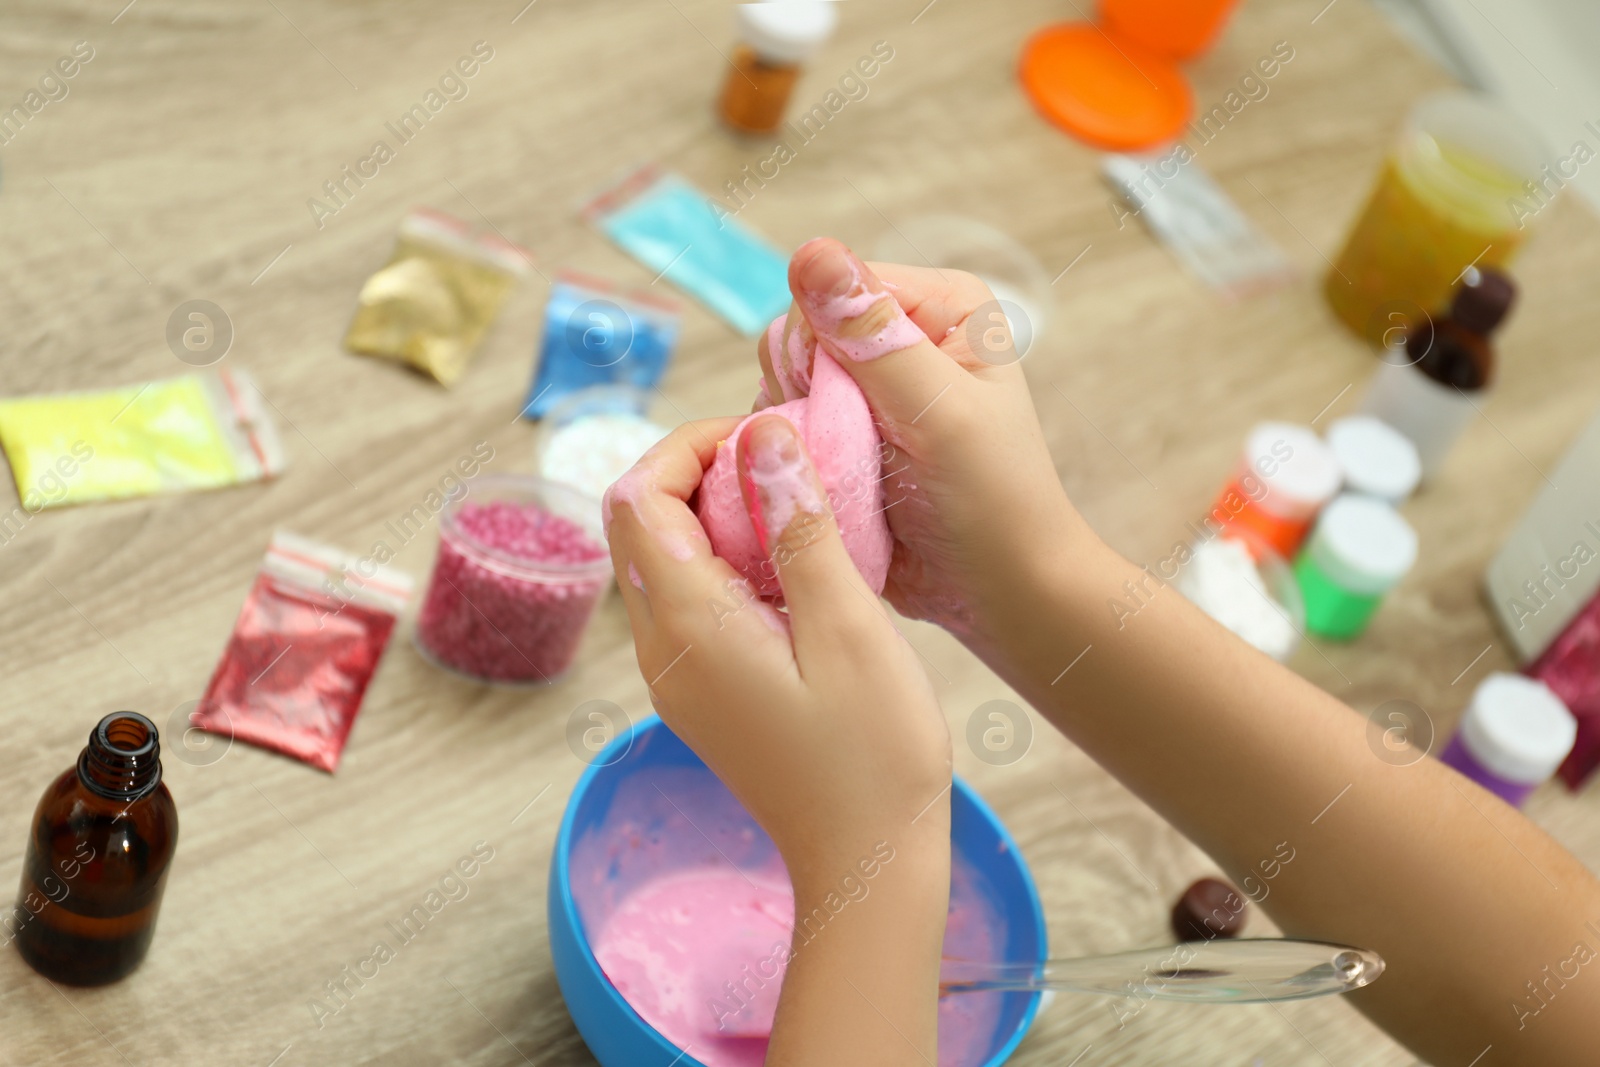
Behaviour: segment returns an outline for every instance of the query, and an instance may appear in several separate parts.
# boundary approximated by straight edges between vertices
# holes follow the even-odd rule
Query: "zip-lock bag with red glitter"
[[[275,534],[219,664],[191,721],[198,727],[283,753],[330,772],[335,770],[362,700],[399,617],[412,593],[413,580],[405,574],[280,530]]]

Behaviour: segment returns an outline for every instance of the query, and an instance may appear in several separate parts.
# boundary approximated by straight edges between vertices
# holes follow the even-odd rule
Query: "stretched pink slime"
[[[774,597],[782,591],[768,551],[771,540],[802,510],[817,514],[821,509],[803,476],[803,466],[752,473],[770,479],[767,487],[779,505],[759,532],[741,491],[736,459],[742,434],[753,418],[779,414],[795,427],[830,503],[844,544],[867,583],[877,592],[883,589],[893,545],[884,513],[881,479],[881,440],[860,387],[820,346],[813,354],[810,394],[770,407],[742,421],[718,450],[699,487],[696,509],[713,551],[753,584],[759,596]]]

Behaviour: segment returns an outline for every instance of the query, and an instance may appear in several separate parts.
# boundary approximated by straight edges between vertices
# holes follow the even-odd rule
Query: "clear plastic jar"
[[[1189,549],[1189,556],[1175,582],[1180,592],[1218,622],[1259,650],[1280,662],[1287,662],[1299,645],[1304,629],[1304,607],[1298,584],[1287,562],[1268,546],[1240,527],[1216,536],[1199,538]]]
[[[486,476],[470,482],[468,494],[450,504],[440,516],[440,541],[435,566],[418,618],[414,639],[425,656],[439,665],[482,681],[532,685],[556,680],[572,665],[582,635],[599,601],[611,583],[612,567],[600,525],[599,501],[573,488],[533,476]]]
[[[1529,198],[1528,184],[1540,182],[1548,156],[1541,141],[1518,117],[1479,94],[1449,90],[1426,97],[1414,107],[1368,201],[1325,280],[1324,293],[1334,312],[1349,328],[1380,349],[1394,332],[1445,310],[1456,282],[1470,265],[1501,267],[1511,259],[1526,236],[1528,219],[1513,208]]]
[[[575,391],[555,402],[541,421],[534,462],[542,477],[575,487],[597,499],[652,446],[670,433],[670,427],[647,415],[653,394],[630,385],[601,385]]]

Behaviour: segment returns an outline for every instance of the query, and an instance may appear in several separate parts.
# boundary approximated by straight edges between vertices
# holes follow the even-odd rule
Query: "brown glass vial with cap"
[[[726,125],[743,134],[766,134],[777,130],[781,125],[792,92],[806,60],[830,37],[838,21],[836,4],[827,0],[767,0],[763,2],[738,4],[735,9],[740,36],[718,104],[718,113]]]
[[[1424,481],[1434,480],[1451,448],[1466,426],[1479,415],[1481,400],[1496,376],[1496,355],[1491,336],[1501,325],[1515,303],[1516,287],[1508,276],[1491,268],[1469,267],[1464,273],[1446,314],[1411,325],[1404,335],[1391,343],[1361,405],[1364,413],[1375,416],[1408,437],[1417,447]]]
[[[17,906],[6,922],[24,959],[39,973],[57,982],[85,986],[105,984],[125,977],[143,961],[149,947],[179,831],[176,807],[162,777],[158,733],[152,721],[136,712],[122,711],[105,716],[92,731],[77,763],[54,781],[41,797],[31,825]]]

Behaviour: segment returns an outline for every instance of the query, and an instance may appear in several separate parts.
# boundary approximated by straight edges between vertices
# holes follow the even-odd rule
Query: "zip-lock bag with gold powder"
[[[355,316],[344,341],[351,352],[404,362],[448,386],[457,382],[509,292],[531,267],[531,254],[495,235],[472,236],[466,223],[438,212],[416,208],[402,221],[395,250],[388,264],[368,279],[360,292]]]

